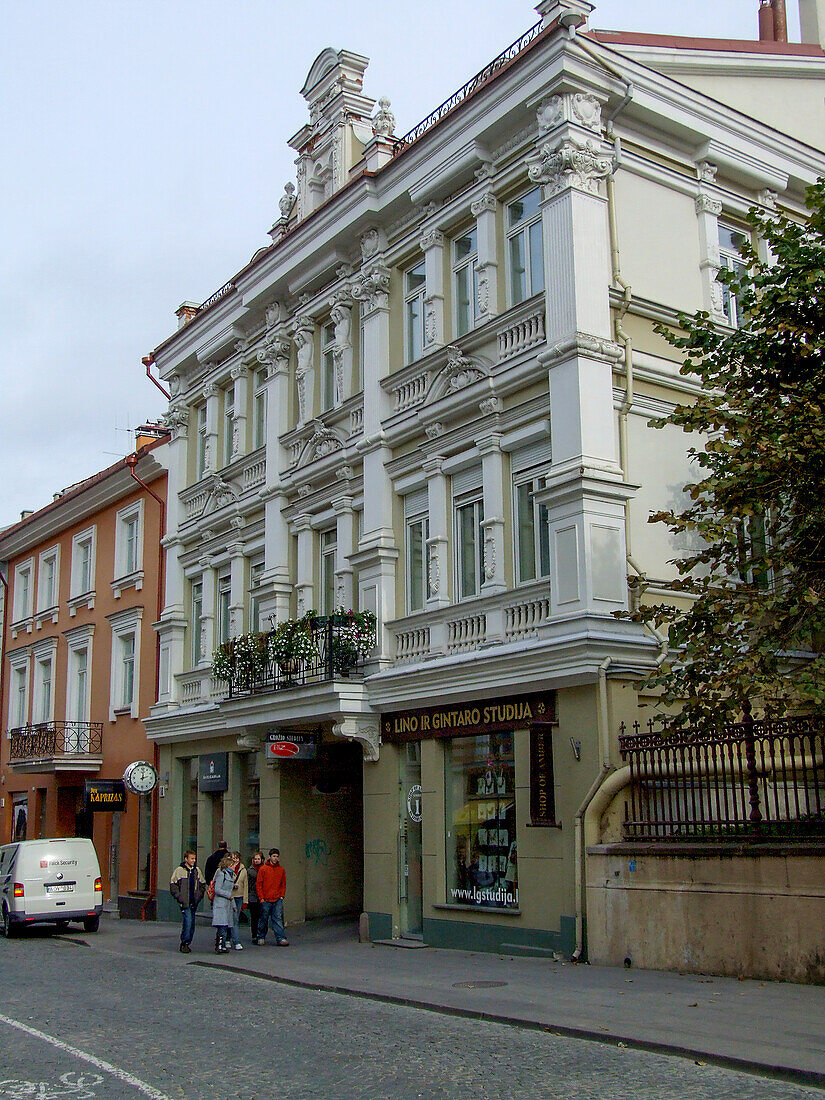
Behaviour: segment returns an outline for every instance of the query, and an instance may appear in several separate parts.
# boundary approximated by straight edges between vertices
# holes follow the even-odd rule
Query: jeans
[[[196,906],[189,906],[181,909],[182,923],[180,941],[183,944],[190,944],[193,938],[195,926]]]
[[[233,918],[230,933],[230,939],[233,946],[240,942],[239,925],[239,919],[243,904],[242,898],[238,897],[232,899],[232,912]]]
[[[252,940],[258,939],[258,928],[260,920],[260,915],[261,907],[259,902],[250,900],[248,909],[250,921]]]
[[[258,937],[263,940],[271,923],[276,942],[286,939],[283,921],[283,899],[280,898],[273,902],[261,902],[261,912],[258,930]]]

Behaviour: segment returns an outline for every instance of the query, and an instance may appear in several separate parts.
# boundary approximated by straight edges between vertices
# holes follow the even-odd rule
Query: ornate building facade
[[[583,820],[599,785],[617,761],[617,726],[638,716],[638,680],[663,658],[662,640],[614,616],[628,606],[627,574],[664,579],[676,548],[645,520],[651,511],[676,502],[689,475],[684,438],[648,425],[692,389],[654,324],[675,324],[678,311],[708,310],[721,325],[736,324],[736,304],[715,280],[721,266],[736,263],[736,241],[751,205],[802,214],[805,188],[824,171],[822,106],[776,116],[777,102],[812,103],[825,68],[821,45],[667,39],[594,32],[586,0],[543,0],[539,23],[411,133],[397,138],[389,101],[364,95],[365,57],[329,48],[318,55],[303,87],[310,120],[289,142],[299,156],[266,247],[201,307],[181,306],[179,328],[152,356],[171,393],[167,596],[159,624],[160,693],[146,725],[161,754],[160,867],[170,866],[190,844],[204,857],[220,838],[249,851],[277,843],[290,876],[287,918],[364,911],[372,938],[420,936],[429,944],[569,955],[583,944]],[[215,679],[212,654],[228,640],[300,619],[319,635],[316,666],[274,667],[251,678]],[[345,621],[334,613],[351,608],[377,616],[377,640],[365,662],[346,668],[332,659]],[[295,746],[294,760],[278,754],[284,740]],[[808,37],[820,33],[811,8]]]

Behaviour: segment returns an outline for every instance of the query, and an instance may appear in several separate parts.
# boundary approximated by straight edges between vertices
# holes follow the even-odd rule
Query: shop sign
[[[552,742],[552,727],[537,725],[530,729],[530,801],[531,821],[532,825],[556,825],[555,814],[555,799]]]
[[[85,780],[84,806],[85,812],[103,812],[126,811],[126,787],[123,780]]]
[[[411,786],[408,792],[406,802],[408,815],[411,821],[416,824],[422,822],[422,788],[420,784],[416,784]]]
[[[296,731],[269,731],[267,735],[266,754],[266,760],[309,760],[316,759],[318,751],[318,738],[317,734]]]
[[[222,752],[199,756],[199,792],[224,792],[228,790],[228,753]]]
[[[511,696],[457,703],[445,706],[388,713],[381,717],[382,740],[390,742],[474,735],[529,727],[537,723],[555,723],[555,692],[546,692],[517,696]]]

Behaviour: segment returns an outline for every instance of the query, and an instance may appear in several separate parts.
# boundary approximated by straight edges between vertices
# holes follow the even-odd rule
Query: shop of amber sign
[[[91,812],[116,811],[124,811],[126,807],[126,788],[123,780],[86,780],[85,784],[84,799],[86,810]]]
[[[545,692],[454,703],[445,706],[386,713],[381,719],[382,739],[386,742],[439,738],[449,738],[531,727],[536,724],[555,723],[555,693]]]

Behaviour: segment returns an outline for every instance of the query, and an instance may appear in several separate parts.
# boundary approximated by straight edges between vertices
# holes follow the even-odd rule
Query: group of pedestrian
[[[171,875],[170,890],[181,909],[182,924],[179,950],[190,954],[197,910],[206,895],[211,900],[212,912],[211,924],[215,931],[215,953],[244,949],[240,939],[240,915],[247,908],[249,915],[253,945],[263,946],[270,926],[277,946],[289,946],[284,927],[283,906],[286,889],[286,873],[280,862],[279,848],[271,848],[266,861],[261,851],[254,852],[249,868],[244,866],[240,851],[229,851],[226,841],[221,841],[216,850],[206,861],[203,873],[197,865],[197,856],[194,850],[184,851],[183,860]]]

